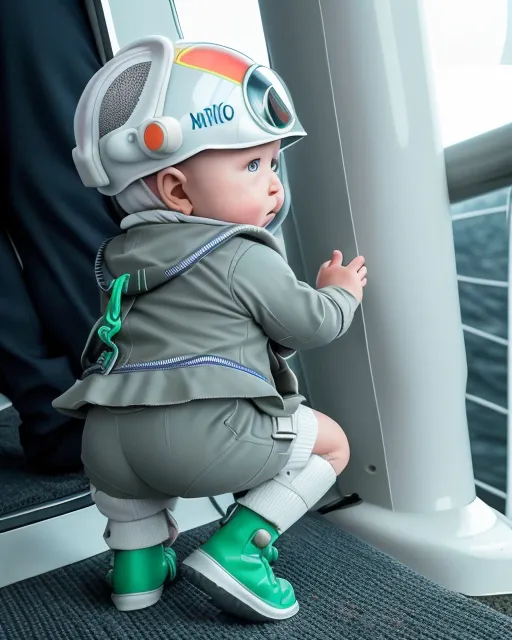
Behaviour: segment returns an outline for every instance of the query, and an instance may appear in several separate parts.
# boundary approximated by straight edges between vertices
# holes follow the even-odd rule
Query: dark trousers
[[[69,387],[80,373],[80,355],[91,327],[99,314],[99,297],[93,270],[95,254],[103,240],[119,233],[118,221],[110,202],[95,190],[83,187],[72,161],[74,110],[85,86],[100,64],[83,0],[14,0],[0,3],[0,138],[4,169],[0,179],[0,390],[11,399],[22,420],[20,436],[27,460],[41,470],[65,470],[79,467],[82,423],[58,414],[51,406],[52,400]],[[23,264],[22,270],[7,236],[12,239]]]

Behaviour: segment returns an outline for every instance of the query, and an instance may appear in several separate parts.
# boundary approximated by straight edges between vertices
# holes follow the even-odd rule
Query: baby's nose
[[[270,195],[274,195],[276,194],[280,191],[281,187],[281,183],[278,177],[274,174],[271,180],[269,189],[269,193]]]

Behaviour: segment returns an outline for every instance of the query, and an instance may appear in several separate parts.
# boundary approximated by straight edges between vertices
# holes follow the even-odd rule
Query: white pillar
[[[511,217],[512,213],[512,186],[508,192],[507,203],[508,241],[508,310],[507,333],[508,337],[507,356],[507,405],[508,409],[507,420],[507,456],[506,503],[506,514],[509,519],[512,519],[512,221]]]
[[[302,360],[314,407],[339,420],[351,441],[352,461],[338,483],[342,493],[357,492],[363,499],[362,505],[331,514],[330,518],[447,587],[467,593],[493,593],[512,591],[512,532],[509,525],[476,498],[465,409],[466,363],[458,297],[455,260],[442,146],[435,121],[419,0],[259,0],[272,63],[289,85],[300,119],[310,136],[286,154],[292,194],[293,215],[307,278],[313,284],[318,267],[338,247],[349,260],[359,252],[366,256],[370,276],[363,307],[345,338],[323,349],[303,353]],[[502,543],[501,567],[493,547]]]

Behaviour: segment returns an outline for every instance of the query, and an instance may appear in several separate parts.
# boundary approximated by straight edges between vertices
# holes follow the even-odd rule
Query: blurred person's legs
[[[5,232],[0,233],[0,390],[9,397],[21,418],[20,437],[28,463],[33,467],[43,466],[63,471],[80,468],[81,437],[83,425],[81,421],[72,421],[56,412],[51,405],[52,400],[75,381],[68,358],[63,355],[52,355],[46,341],[44,331],[28,294],[24,274]]]
[[[119,232],[115,214],[108,199],[82,185],[72,161],[74,111],[85,85],[101,64],[87,16],[84,0],[18,0],[0,3],[0,54],[2,61],[0,72],[0,137],[6,170],[1,177],[0,306],[0,390],[10,398],[22,419],[22,443],[29,461],[42,470],[55,471],[80,467],[80,437],[82,425],[59,414],[51,407],[51,401],[69,387],[80,373],[80,356],[89,331],[99,313],[99,296],[94,277],[94,259],[101,242]],[[12,238],[23,264],[22,272],[5,233]]]

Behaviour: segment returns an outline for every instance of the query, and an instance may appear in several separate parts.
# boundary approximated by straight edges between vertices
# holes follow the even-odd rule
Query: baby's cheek
[[[256,199],[255,200],[247,201],[243,207],[246,219],[251,220],[252,223],[256,224],[260,224],[261,222],[262,215],[266,215],[267,212],[264,209],[263,203],[260,200]]]
[[[227,197],[224,202],[222,210],[223,216],[219,219],[223,219],[228,222],[243,223],[251,223],[253,216],[253,208],[249,206],[246,200],[245,200],[243,196],[237,198]]]

